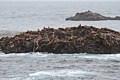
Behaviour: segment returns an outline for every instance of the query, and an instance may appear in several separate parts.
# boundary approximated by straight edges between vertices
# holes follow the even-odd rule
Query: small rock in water
[[[103,16],[103,15],[96,13],[94,13],[88,10],[88,11],[80,13],[76,13],[75,16],[67,18],[65,19],[68,20],[77,21],[81,20],[86,21],[91,21],[104,20],[120,20],[120,17],[118,16],[115,17],[115,18]]]

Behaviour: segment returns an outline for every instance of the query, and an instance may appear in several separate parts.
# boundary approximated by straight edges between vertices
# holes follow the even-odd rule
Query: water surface
[[[120,75],[120,54],[109,54],[111,55],[105,54],[87,54],[83,53],[77,54],[54,54],[36,53],[31,53],[33,54],[27,53],[22,53],[20,54],[1,54],[0,57],[0,76],[1,80],[119,80],[120,78],[119,73]]]

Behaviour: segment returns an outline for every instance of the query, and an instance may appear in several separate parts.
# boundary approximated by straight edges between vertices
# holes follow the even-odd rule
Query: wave
[[[51,78],[58,77],[85,77],[85,75],[93,75],[97,73],[88,72],[80,70],[74,70],[64,69],[62,70],[54,70],[44,71],[40,71],[35,73],[29,74],[29,77],[25,79],[22,80],[31,80],[35,79],[35,80],[48,78],[53,77]]]
[[[39,52],[35,53],[36,52],[28,53],[17,53],[5,54],[1,52],[0,55],[0,57],[21,57],[19,56],[24,57],[46,57],[50,55],[51,55],[53,54],[48,54]]]
[[[120,59],[120,54],[88,54],[84,53],[76,54],[57,54],[49,53],[51,54],[38,52],[37,53],[33,52],[29,53],[15,53],[9,54],[5,54],[1,52],[0,53],[0,57],[17,57],[17,56],[21,57],[19,56],[24,57],[31,57],[36,58],[34,57],[38,58],[36,57],[42,57],[40,58],[44,57],[42,58],[46,57],[50,57],[54,58],[59,57],[75,57],[82,58],[95,59],[104,59],[102,60],[111,59]]]
[[[7,54],[2,53],[1,52],[0,57],[8,57],[21,56],[25,56],[29,54],[30,53],[25,53],[15,54],[17,53]]]
[[[97,59],[103,60],[110,59],[120,59],[120,54],[86,54],[84,55],[79,55],[80,58],[84,58]]]

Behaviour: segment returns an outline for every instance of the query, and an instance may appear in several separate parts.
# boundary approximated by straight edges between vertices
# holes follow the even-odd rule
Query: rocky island
[[[29,31],[18,34],[20,35],[16,35],[13,37],[2,37],[0,40],[0,50],[5,53],[7,54],[10,53],[19,53],[36,52],[45,52],[58,54],[58,53],[62,54],[65,53],[69,54],[76,53],[86,53],[103,54],[113,54],[120,53],[120,33],[116,31],[106,28],[96,28],[92,26],[83,26],[79,25],[78,27],[59,28],[58,29],[50,28],[45,28],[41,30],[33,31]]]
[[[67,20],[78,21],[82,20],[80,21],[92,21],[105,20],[120,20],[120,17],[118,16],[115,17],[115,18],[103,16],[103,15],[96,13],[94,13],[88,10],[88,11],[80,13],[76,13],[75,16],[67,18],[65,19]]]

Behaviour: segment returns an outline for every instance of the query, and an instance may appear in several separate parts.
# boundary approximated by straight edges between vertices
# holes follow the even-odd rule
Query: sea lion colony
[[[74,53],[86,53],[103,54],[109,54],[120,53],[120,33],[116,31],[106,28],[101,28],[101,29],[93,27],[94,26],[83,26],[79,25],[78,27],[60,28],[59,29],[49,28],[45,28],[41,30],[34,31],[30,31],[24,32],[18,35],[16,35],[13,37],[2,37],[0,40],[0,47],[1,51],[7,54],[10,53],[18,53],[35,52],[40,52],[57,53],[55,54],[61,53],[61,54],[65,53],[69,54]]]

